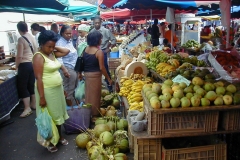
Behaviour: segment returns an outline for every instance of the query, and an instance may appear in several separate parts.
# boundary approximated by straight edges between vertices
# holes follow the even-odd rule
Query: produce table
[[[5,81],[1,84],[0,85],[0,122],[8,119],[5,118],[8,117],[13,109],[18,105],[19,101],[17,89],[16,82],[17,79],[16,76],[13,77]]]

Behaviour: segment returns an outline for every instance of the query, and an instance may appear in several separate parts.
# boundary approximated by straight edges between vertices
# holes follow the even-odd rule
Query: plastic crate
[[[150,138],[152,139],[141,139],[141,137],[134,137],[134,160],[161,160],[161,152],[162,148],[161,139],[157,138],[159,139]]]
[[[212,144],[201,146],[192,147],[175,149],[165,149],[164,145],[162,145],[162,160],[227,160],[227,147],[226,143],[222,142],[218,143],[219,142],[212,143]]]
[[[223,117],[222,128],[228,131],[229,130],[240,130],[240,111],[238,110],[233,110],[229,111],[224,111],[223,113]]]
[[[134,138],[131,132],[131,127],[132,126],[128,125],[128,137],[129,145],[130,153],[134,153]]]
[[[110,58],[119,58],[119,51],[117,52],[110,52]]]
[[[148,134],[151,135],[160,135],[163,137],[173,137],[180,134],[183,136],[188,136],[192,134],[193,133],[203,133],[217,131],[218,126],[219,112],[220,111],[212,111],[208,110],[204,111],[196,111],[194,110],[190,111],[174,112],[170,109],[165,110],[163,113],[161,109],[156,110],[151,107],[149,102],[143,94],[144,104],[144,110],[147,116],[148,120]]]

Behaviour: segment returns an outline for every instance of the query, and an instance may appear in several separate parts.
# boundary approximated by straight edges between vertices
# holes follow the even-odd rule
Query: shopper
[[[36,36],[35,37],[35,39],[37,46],[38,47],[39,47],[38,40],[38,39],[40,32],[40,25],[36,23],[34,23],[31,25],[31,29],[32,35]]]
[[[56,34],[52,31],[42,31],[39,37],[40,50],[34,55],[33,60],[33,66],[36,79],[36,85],[35,89],[37,116],[41,113],[41,108],[46,107],[54,123],[56,124],[60,138],[59,142],[63,145],[67,145],[68,141],[62,137],[61,132],[61,126],[65,120],[69,118],[66,109],[66,102],[64,96],[63,86],[62,83],[62,79],[58,70],[61,66],[60,62],[55,58],[65,56],[70,52],[70,50],[62,47],[55,46],[58,39]],[[46,148],[51,152],[56,152],[57,148],[52,144]]]
[[[160,45],[159,44],[159,39],[160,35],[158,25],[157,27],[158,23],[158,19],[155,19],[154,22],[153,26],[152,24],[151,36],[151,40],[153,47],[156,46]]]
[[[64,91],[65,91],[67,95],[66,99],[68,106],[72,106],[74,104],[71,102],[75,102],[74,97],[74,91],[77,85],[78,78],[77,73],[74,69],[77,60],[78,54],[77,56],[77,51],[73,45],[71,38],[72,38],[72,31],[71,27],[67,25],[63,25],[60,31],[61,38],[57,41],[56,46],[64,47],[70,50],[70,52],[69,54],[58,59],[62,65],[61,69],[63,72],[63,76]]]
[[[31,34],[28,33],[28,27],[26,23],[21,21],[17,24],[17,27],[18,31],[21,36],[18,40],[17,49],[16,61],[17,77],[17,86],[19,98],[21,98],[23,102],[24,106],[24,112],[19,116],[23,118],[32,114],[32,109],[35,109],[36,107],[35,97],[34,92],[34,86],[35,80],[32,63],[33,54],[37,51],[37,46],[36,42],[34,38]],[[26,39],[23,38],[24,35]],[[28,39],[29,43],[27,41]]]
[[[160,25],[159,29],[160,37],[161,38],[165,38],[165,28],[166,30],[165,22],[161,22]]]
[[[46,30],[47,29],[43,26],[40,26],[40,32],[42,32]]]
[[[112,85],[112,81],[110,77],[107,73],[104,63],[104,52],[99,48],[102,43],[102,39],[103,37],[101,33],[99,31],[95,30],[95,31],[90,32],[87,37],[87,43],[88,45],[83,53],[84,64],[84,68],[85,84],[86,85],[85,90],[85,102],[88,103],[92,104],[92,111],[91,113],[93,117],[98,116],[100,107],[101,91],[102,85],[101,81],[102,75],[104,75],[109,83],[109,85]],[[82,73],[79,74],[82,75]]]
[[[87,45],[86,38],[90,29],[90,26],[89,26],[85,24],[82,24],[78,26],[78,30],[79,36],[77,42],[77,51],[79,57],[81,55],[83,50]]]
[[[77,39],[78,37],[78,33],[76,29],[76,26],[73,26],[72,29],[72,42],[74,47],[76,48]]]
[[[56,23],[52,23],[51,26],[51,28],[50,29],[57,34],[58,39],[60,39],[61,35],[60,37],[59,30],[59,28],[57,24]]]
[[[111,47],[112,49],[116,44],[116,39],[110,31],[102,26],[101,27],[102,21],[102,20],[98,15],[96,18],[95,16],[93,20],[94,26],[94,27],[91,31],[91,32],[96,30],[100,32],[101,33],[103,37],[101,42],[100,49],[103,51],[104,55],[104,65],[106,69],[108,76],[111,77],[110,74],[108,66],[108,55],[111,51]],[[105,80],[108,86],[109,91],[112,92],[113,92],[112,88],[112,84],[111,86],[105,76]]]
[[[169,31],[168,29],[165,33],[165,38],[168,39],[168,42],[171,43],[174,48],[176,48],[176,43],[178,42],[178,38],[176,36],[175,32],[172,31],[172,25],[170,24],[168,25]],[[173,42],[171,41],[171,37],[173,34],[173,39],[172,37]]]

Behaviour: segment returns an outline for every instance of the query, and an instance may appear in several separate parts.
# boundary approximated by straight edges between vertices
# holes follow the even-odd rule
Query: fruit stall
[[[152,48],[148,45],[143,43],[133,47],[130,53],[123,53],[119,61],[119,65],[115,71],[115,79],[119,98],[121,103],[124,107],[124,113],[128,122],[128,140],[130,152],[134,153],[134,159],[143,160],[167,160],[190,159],[225,160],[236,159],[239,154],[236,148],[240,146],[240,142],[238,136],[240,132],[240,121],[239,117],[240,111],[240,78],[238,73],[239,65],[238,54],[224,50],[214,50],[209,53],[200,54],[199,56],[181,52],[175,54],[169,53],[156,47]],[[199,50],[200,44],[194,44]],[[187,43],[185,47],[189,47]]]

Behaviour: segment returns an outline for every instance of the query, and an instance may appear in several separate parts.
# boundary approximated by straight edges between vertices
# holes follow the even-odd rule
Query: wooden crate
[[[129,145],[130,153],[134,153],[134,137],[131,132],[131,127],[132,126],[128,125],[128,137]]]
[[[168,109],[160,109],[156,110],[151,107],[150,106],[149,102],[143,94],[144,104],[144,110],[147,116],[148,122],[148,134],[151,135],[159,135],[165,137],[174,137],[177,133],[177,135],[181,134],[183,136],[188,136],[192,134],[190,133],[195,133],[212,132],[217,131],[218,126],[219,112],[219,111],[210,110],[206,110],[198,111],[191,108],[189,110],[181,109],[182,108],[176,109],[172,108]]]
[[[161,139],[159,138],[143,139],[140,137],[134,137],[134,160],[161,160],[161,149],[162,151]]]
[[[240,130],[240,110],[232,110],[230,111],[224,111],[223,114],[222,126],[223,129],[228,131],[229,130]]]
[[[162,145],[162,160],[227,160],[227,147],[226,143],[222,142],[214,142],[209,145],[193,147],[184,148],[174,149],[165,149],[164,145]]]

